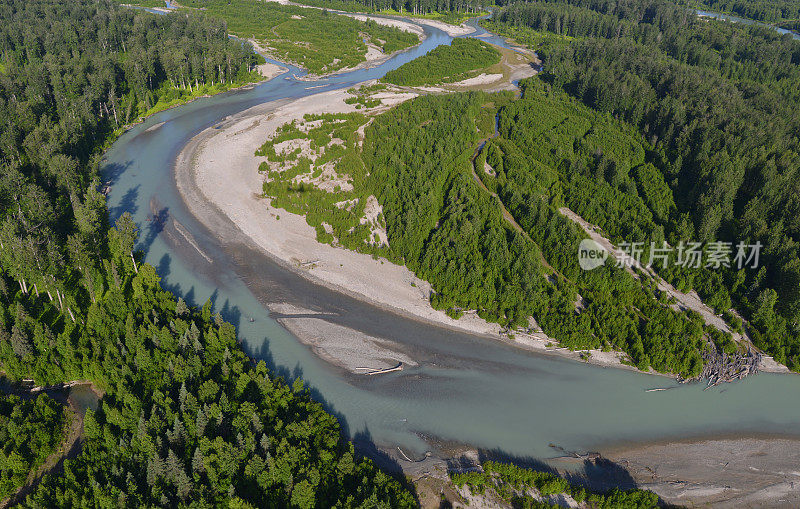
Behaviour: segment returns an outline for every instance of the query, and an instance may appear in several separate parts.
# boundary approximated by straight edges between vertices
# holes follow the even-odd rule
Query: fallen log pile
[[[722,383],[743,379],[747,376],[756,374],[762,357],[761,353],[751,349],[733,354],[727,354],[712,348],[703,351],[704,368],[699,376],[691,379],[678,379],[682,382],[705,380],[707,384],[706,389],[716,386]]]

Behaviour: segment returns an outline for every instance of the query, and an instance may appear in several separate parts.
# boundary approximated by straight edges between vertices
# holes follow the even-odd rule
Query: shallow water
[[[222,244],[189,214],[179,196],[172,171],[177,154],[194,135],[226,117],[254,105],[282,98],[294,98],[374,79],[441,44],[448,44],[452,39],[437,29],[424,27],[429,36],[420,46],[398,55],[377,68],[352,72],[311,83],[293,79],[303,73],[292,66],[288,73],[253,88],[206,98],[156,115],[123,135],[107,153],[104,175],[113,182],[108,204],[112,220],[128,210],[141,228],[139,248],[146,252],[146,261],[157,267],[166,288],[198,305],[210,297],[224,316],[235,324],[246,351],[288,378],[302,376],[317,399],[341,419],[351,437],[367,438],[382,446],[400,445],[410,454],[421,454],[429,447],[421,437],[434,437],[524,456],[543,458],[555,455],[551,442],[569,450],[596,449],[623,442],[700,436],[715,433],[796,433],[800,422],[800,405],[795,404],[800,388],[800,377],[764,374],[703,392],[701,385],[680,386],[670,379],[617,369],[607,369],[568,360],[521,351],[494,340],[436,327],[390,313],[313,284],[273,262],[243,243]],[[379,377],[359,377],[331,368],[268,316],[264,303],[287,302],[331,314],[329,321],[402,343],[421,366]],[[177,228],[190,234],[213,263],[208,262],[182,240]],[[665,392],[644,392],[653,387],[675,387]]]

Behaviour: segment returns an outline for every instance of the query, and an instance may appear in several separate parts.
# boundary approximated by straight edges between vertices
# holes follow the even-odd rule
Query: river
[[[796,32],[766,23],[733,15],[707,11],[701,10],[696,10],[697,15],[701,17],[706,17],[736,23],[741,23],[749,25],[755,25],[770,28],[784,35],[789,34],[796,40],[800,40],[800,35]]]
[[[129,211],[141,229],[138,247],[146,253],[146,261],[157,267],[164,287],[198,305],[211,298],[226,318],[236,325],[245,351],[287,378],[303,377],[314,397],[340,418],[349,436],[385,447],[401,446],[410,455],[418,457],[431,448],[429,438],[457,442],[523,457],[547,458],[558,454],[548,444],[556,444],[569,450],[598,450],[621,443],[726,434],[791,434],[800,429],[800,407],[794,399],[800,391],[800,377],[764,374],[704,391],[702,384],[679,385],[670,379],[624,370],[597,367],[556,357],[522,351],[488,338],[453,331],[405,318],[316,285],[277,264],[245,243],[223,243],[188,212],[177,190],[173,170],[177,155],[192,137],[230,115],[260,103],[285,98],[295,98],[374,79],[452,39],[441,30],[425,26],[427,39],[419,46],[399,54],[376,68],[351,72],[310,83],[291,78],[305,73],[291,66],[288,73],[254,87],[199,100],[155,115],[122,135],[106,154],[103,173],[113,184],[107,200],[112,220]],[[376,378],[347,374],[323,362],[269,316],[265,303],[290,302],[325,314],[328,321],[404,344],[420,365]],[[189,234],[209,258],[202,257],[185,239]],[[672,387],[668,391],[645,392],[653,387]]]

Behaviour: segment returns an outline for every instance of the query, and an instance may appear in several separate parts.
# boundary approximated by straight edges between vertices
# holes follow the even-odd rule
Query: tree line
[[[456,13],[478,13],[486,10],[493,3],[486,0],[301,0],[302,4],[350,12],[368,12],[395,11],[415,15],[427,15],[437,13],[441,14]]]
[[[230,83],[249,71],[256,59],[250,47],[228,39],[224,25],[197,15],[158,16],[115,7],[106,2],[61,2],[44,0],[35,2],[11,1],[0,6],[0,53],[5,70],[0,77],[0,121],[4,126],[0,135],[0,208],[0,262],[6,275],[15,279],[24,293],[44,294],[70,309],[78,307],[68,287],[80,280],[92,301],[96,298],[94,279],[99,268],[98,253],[102,253],[105,217],[104,199],[96,189],[98,152],[110,135],[177,89],[190,89],[204,83]]]
[[[752,19],[769,23],[773,23],[785,20],[795,20],[800,19],[800,3],[796,0],[704,0],[698,4],[698,8],[704,9],[715,12],[730,13],[746,18]],[[695,3],[687,3],[692,7]]]
[[[570,483],[552,473],[518,467],[512,464],[490,461],[486,461],[481,466],[481,471],[453,474],[453,482],[460,487],[468,487],[473,494],[484,494],[488,490],[493,490],[494,494],[513,507],[519,507],[529,509],[542,509],[560,507],[555,503],[550,503],[554,495],[568,495],[578,503],[586,502],[587,506],[605,509],[619,508],[636,509],[653,509],[659,506],[659,499],[655,493],[639,489],[623,490],[615,489],[603,494],[591,492]],[[533,497],[532,490],[538,493],[539,497]]]

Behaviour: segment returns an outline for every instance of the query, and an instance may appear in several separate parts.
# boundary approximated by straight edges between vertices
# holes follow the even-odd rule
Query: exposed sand
[[[458,26],[442,22],[442,21],[420,18],[413,18],[414,22],[440,29],[452,37],[456,37],[471,34],[477,30],[473,27],[463,24],[459,25]]]
[[[394,26],[403,30],[417,32],[415,31],[423,32],[420,28],[412,23],[393,18],[386,18],[357,13],[344,12],[333,9],[331,12],[356,18],[362,20],[370,19],[378,23],[388,26]],[[453,37],[470,34],[475,31],[475,28],[463,24],[458,26],[446,23],[436,20],[432,20],[421,18],[402,18],[405,19],[413,19],[413,22],[430,26],[440,29]],[[292,2],[289,0],[265,0],[285,5],[291,5],[299,7],[314,9],[322,9],[321,7],[311,6]]]
[[[666,503],[682,507],[747,508],[800,507],[800,439],[770,436],[726,437],[676,440],[602,448],[599,456],[592,453],[546,460],[544,464],[572,482],[601,492],[614,488],[629,489],[635,487],[655,492]],[[436,485],[437,491],[445,494],[455,508],[469,499],[469,507],[500,507],[511,509],[507,504],[497,504],[497,499],[469,496],[457,489],[441,474],[442,470],[473,471],[484,460],[509,461],[503,453],[475,449],[468,445],[449,442],[433,440],[433,447],[439,452],[420,461],[408,461],[394,451],[387,452],[418,486],[431,478],[441,479]],[[562,507],[574,506],[569,500],[553,501]],[[527,460],[519,457],[524,467]],[[579,503],[577,507],[589,507]]]
[[[287,72],[288,72],[288,68],[272,63],[267,62],[256,67],[259,72],[267,81]]]
[[[712,506],[717,508],[764,507],[800,507],[800,440],[769,438],[741,438],[662,443],[623,448],[603,454],[625,469],[640,488],[652,490],[668,503],[690,506]]]
[[[324,316],[314,311],[297,307],[287,304],[274,304],[270,315],[306,344],[325,361],[354,373],[363,375],[372,371],[392,368],[401,363],[406,367],[418,365],[404,351],[404,346],[392,341],[368,335],[348,327],[338,325],[325,320]]]
[[[268,254],[295,267],[301,273],[315,281],[382,306],[430,321],[477,333],[499,334],[499,326],[487,322],[469,313],[457,321],[432,308],[429,303],[430,285],[417,277],[406,268],[362,254],[317,242],[315,229],[308,225],[304,217],[271,207],[260,195],[263,178],[257,168],[266,158],[253,156],[254,152],[279,126],[310,113],[339,113],[356,111],[353,105],[344,104],[344,99],[350,95],[342,89],[306,97],[277,107],[274,103],[257,106],[233,116],[221,123],[200,133],[182,151],[176,164],[178,186],[192,213],[202,220],[205,207],[214,206]],[[187,198],[186,190],[189,184],[195,185],[207,203]],[[395,102],[412,98],[415,94],[396,94]],[[386,109],[389,99],[384,97],[382,109]]]
[[[411,33],[416,34],[421,40],[425,37],[423,29],[416,24],[411,22],[393,18],[386,18],[355,13],[339,13],[342,15],[347,16],[362,22],[369,21],[373,21],[380,25],[392,27]]]
[[[280,65],[268,62],[263,63],[256,67],[257,69],[262,76],[268,81],[288,71],[288,68]],[[248,41],[253,47],[255,51],[265,57],[270,57],[269,51],[262,47],[256,39],[248,39]]]
[[[490,74],[482,73],[477,76],[463,80],[458,82],[450,83],[449,86],[458,87],[467,87],[492,84],[504,78],[502,74]]]

